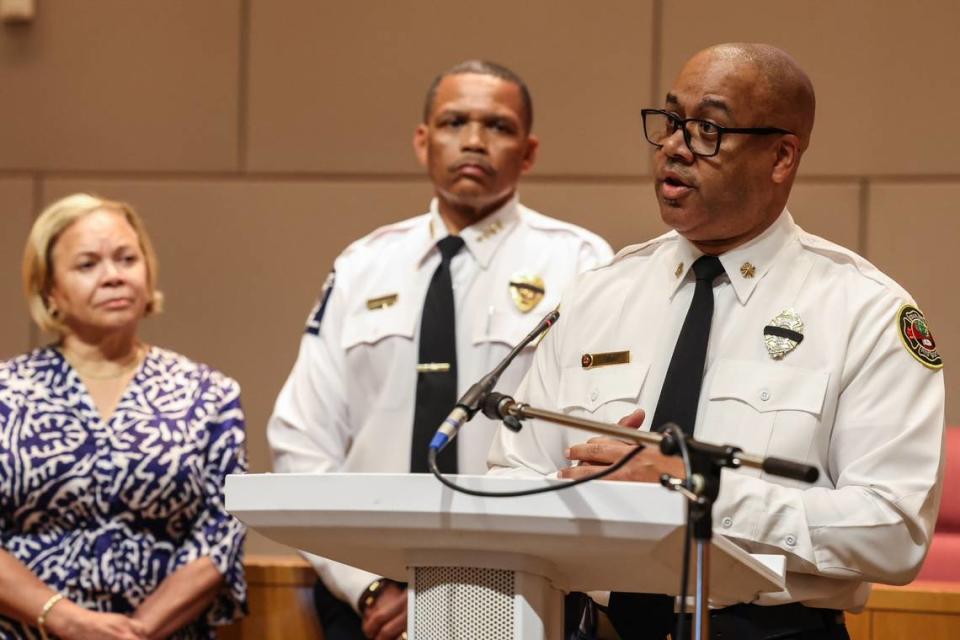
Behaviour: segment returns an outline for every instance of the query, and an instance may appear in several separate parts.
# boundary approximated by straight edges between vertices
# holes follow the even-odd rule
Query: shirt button
[[[770,394],[768,390],[764,389],[760,392],[760,399],[765,402],[769,400],[770,398]]]
[[[724,517],[721,522],[722,527],[726,528],[730,528],[732,526],[733,522],[732,518],[730,517]]]
[[[590,396],[591,401],[596,401],[598,397],[599,394],[597,389],[595,389],[591,391]]]
[[[788,535],[785,539],[786,544],[791,547],[796,545],[796,538],[792,535]]]

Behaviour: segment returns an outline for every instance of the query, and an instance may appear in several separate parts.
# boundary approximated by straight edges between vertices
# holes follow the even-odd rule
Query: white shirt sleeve
[[[915,578],[929,545],[939,505],[944,416],[944,388],[942,371],[928,369],[914,359],[901,343],[894,322],[900,302],[889,298],[860,312],[860,320],[852,329],[837,410],[830,441],[827,473],[834,487],[790,487],[742,474],[724,472],[720,495],[714,510],[715,523],[725,519],[722,534],[743,541],[750,551],[772,550],[786,555],[788,571],[873,582],[904,584]]]
[[[290,375],[280,393],[267,427],[267,436],[273,456],[274,471],[284,473],[318,473],[339,471],[353,437],[349,427],[345,385],[345,355],[340,345],[340,337],[345,309],[342,282],[334,282],[319,322],[319,331],[316,335],[308,332],[303,335],[298,356]],[[343,564],[310,554],[304,554],[332,594],[356,608],[361,592],[378,576]],[[324,305],[322,293],[318,305]]]

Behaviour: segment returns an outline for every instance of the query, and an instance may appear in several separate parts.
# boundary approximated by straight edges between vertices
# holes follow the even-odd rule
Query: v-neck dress
[[[174,638],[216,638],[211,627],[232,621],[246,611],[246,586],[242,566],[243,526],[224,509],[224,476],[246,470],[244,420],[237,383],[219,372],[173,352],[152,346],[109,420],[103,421],[78,375],[56,348],[46,347],[0,364],[0,544],[47,584],[84,608],[103,612],[130,613],[171,573],[197,559],[208,556],[226,580],[213,605],[201,618],[176,634]],[[21,623],[0,615],[0,639],[34,637]]]

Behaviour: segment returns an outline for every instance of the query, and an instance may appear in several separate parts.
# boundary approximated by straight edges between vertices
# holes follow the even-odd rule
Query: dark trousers
[[[325,640],[366,640],[361,628],[361,620],[351,606],[335,597],[319,579],[314,586],[314,602],[324,633]],[[593,640],[590,635],[595,629],[590,629],[587,634],[580,634],[580,628],[583,623],[584,608],[587,604],[587,597],[583,594],[574,593],[567,596],[565,603],[565,639],[582,640]]]
[[[796,603],[786,605],[765,607],[748,604],[742,604],[710,611],[710,640],[849,640],[841,611],[811,608]],[[622,640],[664,640],[675,628],[672,597],[641,594],[613,593],[608,614]],[[684,640],[692,637],[692,616],[686,615]]]
[[[711,640],[850,640],[844,622],[843,613],[839,611],[806,607],[797,603],[785,605],[767,607],[745,604],[737,605],[711,612]],[[691,633],[690,620],[688,616],[687,633]]]
[[[323,630],[325,640],[366,640],[361,627],[361,620],[351,606],[335,597],[320,580],[316,581],[314,589],[314,602]]]

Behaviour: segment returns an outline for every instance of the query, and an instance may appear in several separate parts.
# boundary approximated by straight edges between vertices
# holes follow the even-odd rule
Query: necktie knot
[[[693,263],[692,268],[698,281],[703,280],[707,281],[712,284],[717,277],[725,272],[724,268],[718,257],[704,255],[698,259]]]
[[[460,250],[464,245],[463,237],[450,235],[445,237],[437,242],[437,246],[441,254],[442,261],[448,263]]]

